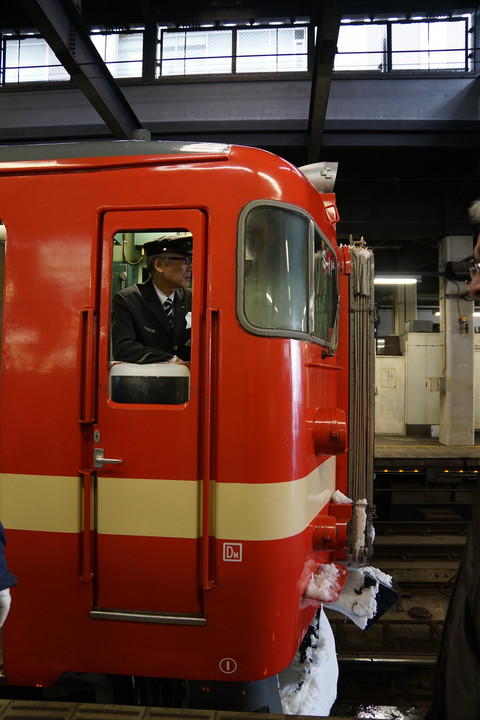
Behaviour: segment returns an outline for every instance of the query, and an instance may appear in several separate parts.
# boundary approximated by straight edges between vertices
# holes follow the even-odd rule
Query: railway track
[[[337,716],[423,720],[431,702],[436,661],[439,649],[444,619],[465,539],[465,534],[416,534],[395,532],[377,536],[372,564],[394,577],[399,590],[398,602],[365,631],[339,614],[326,611],[334,634],[339,667],[337,700],[330,714]]]
[[[446,611],[466,539],[465,533],[422,533],[400,532],[400,523],[394,530],[377,536],[375,540],[372,565],[393,577],[398,593],[397,603],[366,630],[362,630],[338,613],[326,611],[335,636],[338,660],[354,662],[412,663],[419,665],[433,665],[436,659]]]

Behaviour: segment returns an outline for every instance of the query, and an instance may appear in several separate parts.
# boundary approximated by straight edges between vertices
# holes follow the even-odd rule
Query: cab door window
[[[188,402],[190,394],[191,299],[192,250],[187,255],[183,251],[184,247],[192,247],[193,238],[188,229],[160,228],[153,230],[126,230],[117,232],[113,237],[111,292],[112,318],[110,348],[109,395],[115,403],[180,405]],[[157,290],[152,278],[160,266],[170,280],[165,288],[168,295]],[[174,298],[169,315],[163,303],[170,297]],[[161,263],[156,262],[157,255],[161,255]]]

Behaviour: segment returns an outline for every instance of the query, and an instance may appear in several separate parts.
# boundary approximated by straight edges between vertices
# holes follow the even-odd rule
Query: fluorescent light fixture
[[[480,317],[480,311],[477,311],[477,310],[473,312],[473,317]],[[440,311],[433,312],[434,316],[440,317],[441,314]]]
[[[388,276],[376,276],[374,279],[374,284],[389,285],[410,285],[415,284],[422,278],[411,276],[410,277],[404,276],[395,276],[392,275]]]

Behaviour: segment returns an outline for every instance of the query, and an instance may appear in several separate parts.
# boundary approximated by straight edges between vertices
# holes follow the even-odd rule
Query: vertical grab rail
[[[82,359],[81,397],[80,400],[80,423],[93,423],[95,419],[95,366],[96,344],[96,314],[93,307],[82,308]]]
[[[218,309],[209,307],[206,310],[206,325],[207,345],[205,377],[205,395],[203,447],[204,447],[203,468],[202,549],[202,589],[207,590],[213,588],[215,584],[210,575],[210,483],[213,478],[213,440],[215,433],[211,430],[214,422],[214,412],[216,401],[216,390],[215,379],[217,375],[216,363],[218,344]]]
[[[93,579],[92,559],[91,536],[92,525],[91,520],[91,492],[92,482],[91,453],[92,426],[95,421],[95,410],[96,406],[95,397],[97,317],[94,307],[86,307],[81,310],[81,373],[80,396],[80,422],[82,429],[82,446],[83,468],[79,471],[83,487],[83,522],[81,542],[81,569],[80,580],[86,584]]]
[[[83,524],[81,546],[82,557],[81,562],[81,573],[80,578],[82,582],[86,583],[90,582],[93,577],[92,562],[91,533],[91,479],[92,475],[90,471],[81,470],[80,473],[83,484]]]

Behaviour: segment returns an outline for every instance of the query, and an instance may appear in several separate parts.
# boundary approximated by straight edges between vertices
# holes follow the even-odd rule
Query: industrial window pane
[[[252,72],[307,71],[307,28],[301,27],[299,28],[264,28],[240,29],[237,33],[237,45],[236,68],[238,73]]]
[[[387,24],[368,25],[356,24],[345,24],[340,27],[337,44],[337,52],[334,63],[334,70],[375,71],[383,71],[387,70],[385,56],[387,44]]]
[[[5,39],[5,64],[4,83],[63,81],[71,79],[69,75],[58,60],[49,46],[43,38],[33,37],[10,39]]]
[[[139,32],[137,33],[92,33],[91,39],[97,50],[114,77],[142,77],[143,33]]]
[[[215,74],[232,73],[232,31],[182,31],[180,32],[162,32],[161,69],[161,75],[166,76],[172,75]]]
[[[307,71],[307,28],[278,28],[278,60],[277,67],[279,71]]]
[[[211,32],[197,32],[187,34],[186,49],[186,74],[199,74],[203,73],[212,74],[227,73],[231,72],[232,42],[232,35],[231,31],[221,31]]]
[[[270,72],[275,70],[276,37],[274,29],[253,29],[239,30],[237,34],[237,51],[236,66],[237,72]]]
[[[392,70],[467,70],[466,26],[464,19],[455,21],[441,21],[392,24]]]
[[[185,56],[186,32],[179,32],[177,33],[163,33],[161,47],[161,75],[181,75],[185,74]]]

